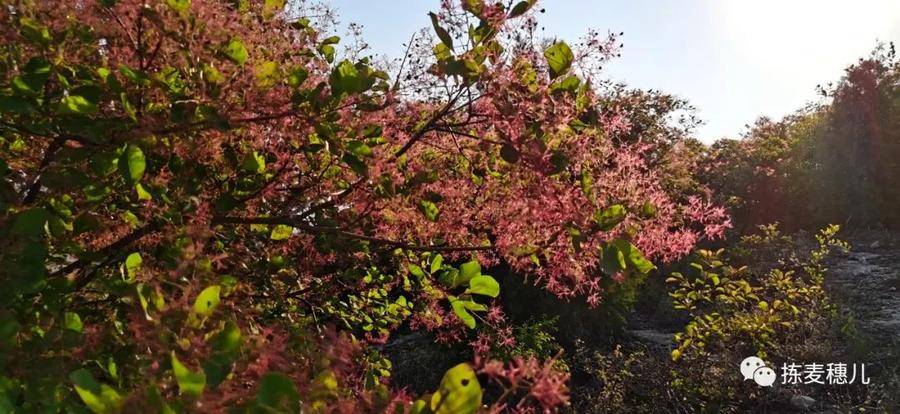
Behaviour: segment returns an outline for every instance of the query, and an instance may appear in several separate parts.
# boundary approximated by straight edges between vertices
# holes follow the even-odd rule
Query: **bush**
[[[848,244],[836,238],[839,226],[829,226],[815,235],[816,247],[805,255],[797,255],[794,250],[786,248],[793,240],[781,235],[774,226],[762,226],[762,234],[744,237],[736,250],[739,257],[759,257],[765,252],[780,251],[788,255],[776,257],[774,267],[766,270],[732,266],[724,251],[700,251],[691,264],[692,272],[674,273],[668,280],[675,288],[671,295],[676,307],[689,313],[691,320],[675,338],[677,347],[672,352],[672,359],[678,362],[677,377],[673,385],[693,399],[698,406],[719,410],[732,409],[762,397],[765,391],[744,387],[741,377],[735,375],[735,369],[745,357],[755,355],[766,361],[823,361],[834,356],[836,335],[832,328],[835,310],[823,287],[825,269],[823,261],[835,249],[849,249]]]

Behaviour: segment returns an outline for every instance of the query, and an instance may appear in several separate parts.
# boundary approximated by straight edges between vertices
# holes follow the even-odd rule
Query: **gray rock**
[[[798,395],[793,395],[790,400],[790,405],[796,409],[805,411],[810,409],[816,402],[816,400],[808,396]]]

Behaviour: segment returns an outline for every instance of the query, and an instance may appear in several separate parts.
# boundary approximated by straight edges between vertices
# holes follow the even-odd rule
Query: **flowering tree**
[[[79,410],[218,411],[234,406],[253,411],[348,411],[475,412],[483,404],[479,374],[503,390],[491,409],[550,409],[566,403],[565,375],[554,371],[550,360],[493,361],[489,343],[477,341],[475,361],[452,368],[434,393],[419,400],[389,386],[385,359],[370,345],[386,342],[400,325],[431,332],[441,341],[466,340],[472,330],[495,336],[509,329],[501,308],[501,286],[481,271],[502,262],[562,298],[582,297],[594,305],[604,298],[600,282],[652,271],[652,260],[668,261],[686,254],[700,238],[719,236],[729,221],[700,194],[675,203],[645,159],[654,145],[637,139],[613,140],[630,132],[627,113],[599,98],[591,86],[598,64],[615,52],[614,39],[590,35],[579,48],[534,38],[533,0],[506,4],[468,0],[430,15],[435,37],[421,37],[393,78],[367,59],[340,59],[334,48],[340,39],[317,30],[311,6],[280,1],[87,0],[76,2],[4,1],[0,34],[0,175],[0,276],[5,284],[0,296],[0,407],[39,411]]]

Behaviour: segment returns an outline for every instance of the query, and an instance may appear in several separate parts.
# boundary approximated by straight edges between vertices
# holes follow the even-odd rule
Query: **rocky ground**
[[[851,250],[848,254],[837,257],[830,262],[826,280],[826,287],[833,298],[841,304],[846,312],[850,315],[864,337],[868,338],[874,347],[885,349],[896,349],[900,344],[900,235],[883,232],[866,232],[850,235]]]

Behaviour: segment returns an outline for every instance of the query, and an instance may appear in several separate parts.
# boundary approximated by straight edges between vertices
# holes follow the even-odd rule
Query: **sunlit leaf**
[[[263,89],[267,89],[272,87],[280,81],[280,73],[278,63],[271,61],[267,61],[256,66],[255,73],[257,86]]]
[[[439,208],[437,206],[434,202],[427,200],[420,200],[418,206],[419,211],[430,221],[436,221],[440,212]]]
[[[614,240],[612,243],[623,255],[629,266],[641,273],[647,273],[657,267],[645,258],[638,248],[629,242],[624,240]]]
[[[105,384],[99,383],[87,369],[79,369],[70,374],[69,379],[74,385],[76,392],[88,408],[93,412],[97,414],[105,414],[118,412],[124,404],[124,400],[120,394],[113,388]]]
[[[92,114],[98,112],[99,108],[97,102],[93,102],[89,100],[86,97],[77,95],[70,95],[62,98],[57,106],[57,112],[61,114]]]
[[[206,288],[199,294],[194,303],[193,308],[194,313],[200,316],[209,316],[213,313],[220,302],[220,298],[221,286],[217,285],[213,285]]]
[[[430,408],[436,414],[473,414],[481,407],[483,392],[474,369],[466,362],[453,367],[445,373],[437,390],[430,401]]]
[[[471,329],[474,329],[476,325],[475,319],[468,311],[464,300],[458,299],[454,297],[449,297],[451,308],[456,315],[465,325]]]
[[[191,0],[166,0],[166,5],[177,12],[182,13],[190,9],[191,4]]]
[[[231,61],[239,65],[243,65],[247,61],[249,54],[244,44],[240,38],[232,38],[222,47],[222,53]]]
[[[343,60],[332,72],[330,78],[330,83],[333,95],[338,96],[344,93],[351,94],[362,92],[363,84],[359,70],[348,60]]]
[[[544,51],[544,55],[548,64],[551,78],[556,78],[565,73],[570,67],[574,59],[573,53],[569,47],[565,42],[559,42],[554,44]]]
[[[499,284],[493,277],[485,275],[479,275],[472,278],[469,282],[469,287],[466,291],[466,293],[477,294],[496,298],[500,292]]]
[[[242,163],[242,167],[245,171],[258,174],[265,172],[266,166],[266,160],[262,155],[255,151],[246,154]]]
[[[293,227],[286,225],[279,224],[279,225],[274,226],[270,234],[270,239],[278,241],[283,240],[290,238],[293,233]]]
[[[83,330],[83,323],[80,316],[76,313],[72,312],[65,312],[64,317],[64,325],[65,329],[81,333]]]
[[[594,221],[602,231],[609,231],[623,221],[626,216],[626,210],[624,206],[620,204],[615,204],[601,211],[596,211],[593,217]]]
[[[137,275],[143,264],[142,255],[141,257],[140,253],[135,252],[130,254],[126,258],[125,263],[126,273],[129,279],[135,279]]]
[[[462,264],[459,269],[459,274],[456,281],[454,286],[458,286],[467,283],[472,279],[477,276],[481,276],[481,266],[477,260],[472,260]]]
[[[136,183],[142,179],[146,169],[146,159],[143,152],[139,146],[131,144],[127,146],[125,150],[122,154],[119,160],[118,167],[126,179],[130,182]]]
[[[195,372],[186,367],[177,357],[174,351],[171,352],[171,361],[173,372],[181,394],[185,394],[197,397],[201,395],[206,385],[206,375],[202,370]]]

